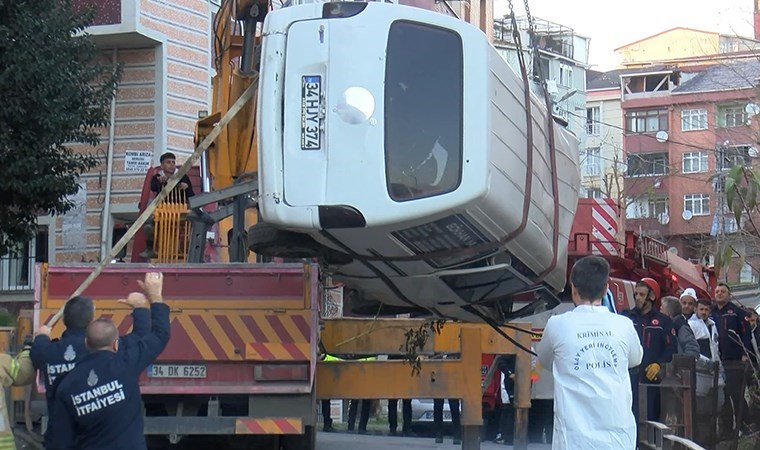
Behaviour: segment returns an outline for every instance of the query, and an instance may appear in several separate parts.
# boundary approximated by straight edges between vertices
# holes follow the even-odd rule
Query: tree
[[[31,239],[36,233],[36,217],[40,214],[63,214],[74,206],[68,198],[78,192],[80,175],[97,165],[97,160],[85,150],[99,144],[100,136],[98,128],[107,125],[111,100],[115,94],[121,69],[99,62],[100,53],[91,37],[85,31],[94,17],[93,11],[74,11],[70,0],[0,0],[0,117],[0,255]],[[84,144],[85,151],[73,148],[73,144]]]

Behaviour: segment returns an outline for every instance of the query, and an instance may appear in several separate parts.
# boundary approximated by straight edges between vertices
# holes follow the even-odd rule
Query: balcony
[[[673,89],[679,85],[680,77],[678,73],[671,71],[661,71],[659,72],[632,74],[625,75],[621,77],[622,87],[622,102],[638,99],[646,99],[668,97]]]
[[[19,292],[28,292],[34,290],[35,274],[35,264],[38,262],[36,256],[25,254],[17,254],[11,253],[4,256],[0,257],[0,294]]]
[[[575,61],[575,47],[573,42],[575,35],[574,29],[551,21],[539,18],[533,18],[534,32],[533,37],[528,33],[530,22],[526,16],[516,17],[517,28],[520,32],[522,44],[529,48],[533,46],[534,42],[541,52],[561,56]],[[514,44],[513,25],[509,16],[494,20],[494,41],[501,43],[509,43]]]
[[[116,47],[125,48],[132,48],[151,47],[160,42],[156,33],[140,24],[141,4],[138,0],[71,0],[75,11],[84,11],[88,8],[95,8],[95,17],[92,24],[87,30],[99,47],[104,48]]]
[[[122,23],[123,2],[131,2],[128,0],[72,0],[72,4],[75,11],[82,12],[91,7],[95,7],[96,13],[93,23],[94,26],[115,25]],[[136,3],[132,0],[131,3]]]

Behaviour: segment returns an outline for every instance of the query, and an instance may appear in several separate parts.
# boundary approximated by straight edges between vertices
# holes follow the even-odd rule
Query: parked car
[[[412,399],[412,423],[427,423],[432,424],[434,420],[434,406],[433,399]],[[444,401],[443,410],[443,422],[451,422],[451,412],[448,401]]]

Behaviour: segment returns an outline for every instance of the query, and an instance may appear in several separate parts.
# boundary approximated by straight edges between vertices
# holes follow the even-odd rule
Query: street
[[[401,450],[424,449],[454,450],[462,447],[453,445],[451,437],[447,436],[442,444],[435,444],[434,439],[425,437],[408,438],[379,435],[362,435],[343,433],[318,433],[317,440],[317,450],[354,450],[360,448],[366,450]],[[484,441],[481,445],[481,450],[504,450],[510,449],[514,447]],[[552,446],[548,444],[531,444],[528,448],[532,450],[549,450]]]

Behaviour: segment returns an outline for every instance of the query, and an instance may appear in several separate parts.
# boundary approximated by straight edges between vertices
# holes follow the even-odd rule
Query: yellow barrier
[[[190,223],[185,219],[189,210],[182,191],[176,190],[170,193],[166,200],[157,206],[153,214],[154,224],[154,245],[157,255],[156,262],[163,263],[173,263],[186,262],[190,233]]]

